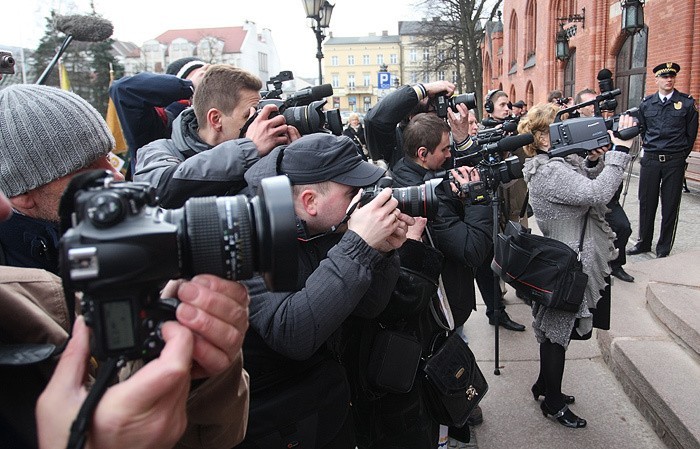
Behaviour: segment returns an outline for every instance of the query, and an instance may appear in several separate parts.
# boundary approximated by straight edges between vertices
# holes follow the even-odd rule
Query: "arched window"
[[[509,94],[509,100],[512,102],[516,101],[516,91],[514,85],[511,85],[510,91]]]
[[[518,50],[518,42],[519,38],[518,33],[518,18],[516,12],[512,11],[510,20],[509,31],[509,59],[508,61],[509,73],[514,73],[514,70],[516,70]]]
[[[532,107],[534,104],[534,88],[532,82],[528,80],[526,87],[525,101],[528,108]]]
[[[623,111],[639,105],[645,94],[647,47],[648,30],[646,27],[634,35],[628,36],[618,53],[616,60],[615,81],[615,86],[621,90],[622,94],[617,98],[618,102],[618,111]]]
[[[535,66],[535,59],[537,32],[536,20],[537,16],[537,5],[536,0],[529,0],[526,6],[525,19],[525,35],[524,68]]]

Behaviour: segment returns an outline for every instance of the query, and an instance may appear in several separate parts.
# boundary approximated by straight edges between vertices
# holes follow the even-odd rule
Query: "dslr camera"
[[[432,179],[418,186],[412,186],[392,189],[392,196],[398,200],[398,204],[397,208],[402,212],[413,217],[425,217],[429,220],[434,220],[437,215],[439,201],[435,189],[442,183],[442,179]],[[368,186],[363,188],[363,193],[360,200],[360,205],[367,204],[385,188],[391,188],[393,184],[392,178],[388,177],[383,177],[374,185]]]
[[[301,135],[305,135],[318,132],[329,132],[335,135],[341,135],[343,131],[342,120],[338,109],[324,111],[324,107],[327,103],[326,97],[333,95],[333,87],[329,84],[306,88],[289,94],[286,99],[282,99],[282,81],[293,80],[292,71],[282,71],[267,82],[268,87],[272,84],[274,89],[263,91],[262,99],[257,106],[257,112],[248,119],[241,130],[241,136],[245,135],[249,126],[264,106],[271,104],[278,106],[279,113],[284,116],[287,124],[293,126],[298,129]],[[279,114],[270,114],[271,118]]]
[[[468,109],[475,109],[477,106],[476,101],[476,97],[474,93],[467,93],[448,97],[447,93],[443,93],[436,95],[432,100],[437,116],[442,118],[446,118],[448,113],[448,108],[452,109],[453,112],[457,112],[456,104],[465,104]]]
[[[188,278],[205,272],[233,280],[250,279],[254,272],[261,272],[270,290],[291,290],[296,288],[295,218],[289,181],[282,176],[263,179],[259,195],[250,200],[243,196],[191,198],[181,209],[165,210],[156,207],[156,192],[148,183],[116,182],[107,171],[91,171],[74,177],[61,201],[62,228],[68,228],[60,242],[59,268],[69,304],[74,300],[75,292],[82,292],[81,309],[87,323],[93,330],[91,345],[93,355],[100,360],[119,358],[130,360],[142,358],[149,360],[158,356],[164,344],[159,334],[161,322],[175,319],[176,299],[161,299],[159,293],[164,283],[173,278]]]
[[[0,74],[14,74],[15,60],[13,57],[11,52],[5,51],[0,50]]]

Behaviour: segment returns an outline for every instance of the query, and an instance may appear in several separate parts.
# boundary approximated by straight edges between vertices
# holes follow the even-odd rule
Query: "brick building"
[[[631,36],[622,30],[621,4],[619,0],[504,0],[502,21],[488,23],[482,47],[484,90],[499,88],[508,93],[512,101],[523,99],[529,106],[545,101],[549,90],[560,89],[569,97],[587,87],[598,90],[597,72],[605,67],[613,71],[615,86],[623,91],[618,98],[618,112],[637,105],[643,97],[657,91],[650,68],[662,62],[673,61],[681,65],[675,88],[698,98],[700,94],[700,31],[694,26],[700,19],[700,2],[689,0],[646,0],[644,7],[644,29]],[[568,38],[569,57],[561,61],[556,58],[557,33],[561,30],[560,22]],[[700,140],[693,149],[700,152]]]

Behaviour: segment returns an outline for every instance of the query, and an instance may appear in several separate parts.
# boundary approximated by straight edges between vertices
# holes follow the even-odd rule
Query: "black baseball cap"
[[[332,181],[354,187],[362,187],[374,184],[385,174],[385,170],[371,163],[364,161],[357,151],[356,146],[350,138],[345,136],[337,136],[325,133],[313,133],[302,137],[288,145],[278,158],[277,165],[278,174],[286,174],[293,185],[312,184],[328,181]]]

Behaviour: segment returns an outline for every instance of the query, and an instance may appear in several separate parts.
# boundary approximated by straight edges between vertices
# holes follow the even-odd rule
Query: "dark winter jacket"
[[[136,153],[138,149],[155,140],[171,137],[173,120],[185,109],[190,105],[190,99],[193,94],[193,85],[191,81],[172,75],[142,72],[132,76],[127,76],[113,82],[109,90],[109,94],[114,104],[128,148],[131,165],[131,173],[135,171]]]
[[[197,121],[193,109],[189,108],[177,117],[173,124],[172,138],[157,140],[138,150],[136,170],[133,180],[147,182],[156,187],[160,205],[165,208],[179,208],[191,197],[214,196],[237,193],[246,186],[243,176],[246,170],[259,160],[258,150],[252,140],[244,138],[227,141],[213,147],[199,139]]]
[[[373,160],[384,159],[390,168],[403,156],[402,127],[397,127],[408,115],[420,101],[413,87],[407,85],[401,87],[385,97],[365,115],[364,123],[367,146]]]
[[[41,268],[58,275],[58,246],[60,235],[57,223],[30,217],[14,212],[8,220],[0,223],[0,265],[4,265],[27,268]]]
[[[428,225],[436,247],[445,256],[445,263],[442,272],[443,281],[456,326],[462,325],[468,318],[472,310],[476,310],[476,298],[474,286],[474,268],[479,266],[491,252],[492,244],[492,214],[490,205],[466,205],[450,191],[444,182],[437,190],[439,202],[437,219]],[[395,187],[422,185],[426,176],[431,177],[432,173],[407,158],[403,158],[395,164],[393,174]]]

